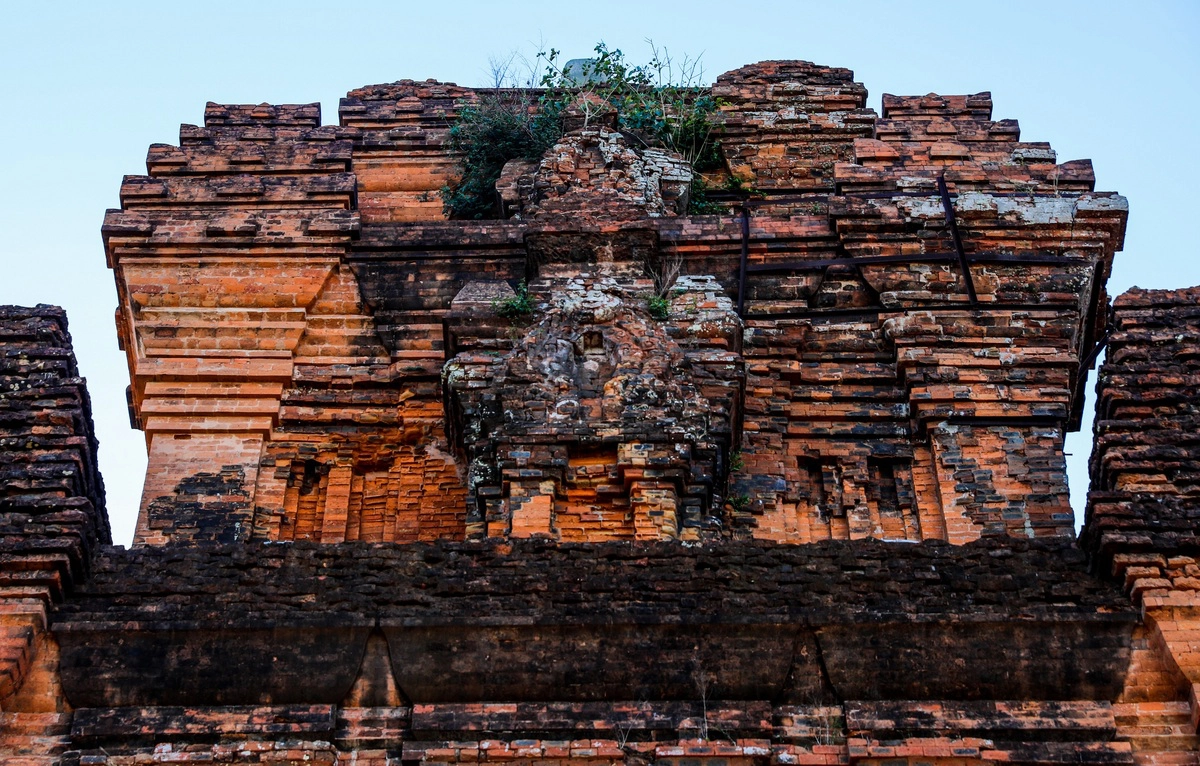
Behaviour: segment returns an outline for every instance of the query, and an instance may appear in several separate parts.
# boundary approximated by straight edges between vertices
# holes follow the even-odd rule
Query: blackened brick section
[[[104,489],[96,464],[97,443],[93,431],[90,403],[83,379],[79,375],[63,310],[42,305],[32,308],[0,306],[0,710],[10,711],[10,701],[37,669],[39,646],[43,646],[47,607],[86,576],[91,556],[98,543],[112,542],[104,502]],[[0,753],[5,753],[20,727],[3,724]],[[59,723],[47,721],[40,734],[47,738],[40,746],[49,747]],[[53,693],[46,693],[43,704],[55,711]]]
[[[1194,554],[1200,550],[1200,388],[1200,286],[1178,290],[1131,290],[1116,299],[1112,314],[1113,333],[1099,377],[1094,450],[1090,461],[1091,483],[1083,541],[1105,571],[1114,553],[1152,551],[1162,554]]]
[[[807,545],[740,543],[687,547],[672,543],[556,544],[535,539],[503,543],[479,542],[394,545],[349,543],[328,545],[310,543],[106,549],[96,558],[94,576],[74,600],[58,608],[58,624],[95,620],[113,621],[230,620],[258,617],[275,620],[312,615],[376,615],[416,624],[509,622],[551,615],[572,623],[610,622],[618,615],[634,618],[643,611],[661,621],[698,622],[714,619],[755,622],[778,618],[847,622],[899,617],[941,616],[951,612],[1004,613],[1018,605],[1024,613],[1118,607],[1120,593],[1086,574],[1083,554],[1069,541],[984,540],[959,547],[934,541],[918,544],[828,541]],[[221,591],[219,603],[206,595]]]
[[[150,503],[149,512],[163,519],[161,528],[165,534],[187,533],[196,542],[235,542],[248,533],[237,521],[244,516],[248,495],[244,487],[245,472],[240,465],[225,466],[220,473],[201,472],[183,479],[176,487],[173,495],[157,498]]]
[[[386,635],[397,685],[412,703],[697,698],[696,673],[709,677],[713,699],[774,699],[799,703],[821,698],[1100,699],[1115,697],[1123,680],[1135,614],[1117,589],[1087,575],[1083,554],[1069,542],[987,540],[968,545],[825,542],[803,546],[734,544],[691,548],[668,543],[571,545],[534,541],[440,544],[406,546],[308,543],[110,550],[101,555],[87,589],[58,610],[53,627],[62,647],[63,690],[79,706],[143,705],[337,703],[354,678],[371,625],[379,625]]]
[[[65,313],[57,307],[41,305],[34,308],[0,306],[0,581],[7,585],[46,586],[54,593],[85,572],[90,553],[97,543],[111,543],[103,485],[96,464],[97,441],[93,432],[90,401],[75,361]]]

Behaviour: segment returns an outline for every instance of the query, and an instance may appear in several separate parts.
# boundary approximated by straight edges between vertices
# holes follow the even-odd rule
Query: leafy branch
[[[505,164],[514,159],[536,161],[563,136],[565,120],[582,118],[582,127],[588,128],[602,115],[614,115],[616,129],[647,147],[661,147],[680,154],[696,172],[693,196],[702,204],[706,186],[698,173],[719,168],[723,162],[714,136],[712,117],[719,106],[703,82],[704,74],[699,58],[685,57],[676,63],[667,49],[651,45],[651,58],[645,65],[632,65],[620,49],[609,49],[603,41],[594,47],[595,56],[579,68],[567,68],[557,48],[539,51],[526,83],[538,82],[540,88],[509,88],[481,94],[475,103],[460,108],[458,119],[449,132],[449,146],[461,156],[462,175],[457,185],[442,190],[447,213],[453,218],[486,218],[499,216],[499,202],[495,187]],[[514,56],[491,60],[493,82],[498,86],[514,81]],[[718,212],[702,206],[693,212]]]
[[[497,315],[507,319],[514,320],[532,314],[534,309],[533,301],[528,291],[528,286],[523,280],[516,289],[514,295],[504,299],[498,299],[493,302],[492,306]]]

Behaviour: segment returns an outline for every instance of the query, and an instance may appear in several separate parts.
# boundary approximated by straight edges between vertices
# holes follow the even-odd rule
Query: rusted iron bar
[[[959,258],[960,265],[970,301],[973,305],[977,303],[977,296],[970,271],[968,262],[957,226],[955,213],[944,175],[940,175],[938,179],[938,188],[941,198],[945,214],[945,219],[950,231],[955,250]]]
[[[869,309],[854,308],[840,309],[807,308],[800,310],[748,313],[744,318],[748,320],[771,320],[803,318],[806,322],[841,321],[847,318],[866,318],[877,317],[882,313],[888,313],[890,309],[879,307]],[[1034,304],[1020,303],[1005,303],[996,305],[1006,311],[1053,312],[1070,309],[1075,305],[1069,301],[1055,301]],[[937,303],[923,303],[913,308],[922,311],[938,312],[945,311],[962,311],[970,306],[965,302],[939,302]]]
[[[748,205],[741,205],[741,243],[739,273],[738,294],[737,312],[740,317],[744,314],[744,308],[749,247],[749,209]]]
[[[1079,369],[1074,394],[1074,401],[1086,395],[1085,389],[1089,370],[1100,354],[1106,347],[1113,333],[1114,328],[1110,326],[1105,329],[1081,363]]]
[[[956,252],[936,252],[910,255],[873,256],[855,256],[764,264],[747,265],[748,274],[774,273],[801,271],[840,265],[865,265],[899,263],[933,263],[957,260],[958,256]],[[1044,264],[1049,265],[1074,262],[1086,262],[1087,259],[1076,256],[1063,256],[985,252],[965,254],[968,263],[979,263],[983,262],[1004,263]]]
[[[868,192],[814,192],[797,195],[790,194],[777,196],[747,197],[735,193],[709,192],[708,197],[713,200],[734,202],[738,205],[747,204],[752,207],[796,203],[826,202],[831,198],[852,199],[882,199],[912,197],[927,197],[940,196],[940,192],[934,188],[929,190],[903,190]],[[980,192],[992,197],[1017,198],[1060,198],[1074,194],[1081,194],[1085,192],[1030,192],[1024,191],[1002,192],[989,190]],[[951,198],[959,197],[958,192],[950,194]]]

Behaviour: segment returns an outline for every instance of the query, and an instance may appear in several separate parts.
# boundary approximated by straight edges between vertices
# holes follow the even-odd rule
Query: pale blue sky
[[[992,90],[997,118],[1019,118],[1024,140],[1052,142],[1061,159],[1093,158],[1100,190],[1117,190],[1130,198],[1131,212],[1125,251],[1119,254],[1109,290],[1200,285],[1200,252],[1188,234],[1196,219],[1200,134],[1197,94],[1200,80],[1200,2],[1013,2],[979,4],[927,2],[625,2],[328,2],[208,2],[200,3],[13,3],[4,8],[0,68],[0,303],[54,303],[67,308],[82,370],[90,383],[115,539],[126,544],[131,536],[145,463],[142,435],[128,428],[124,396],[127,374],[114,331],[115,288],[104,262],[99,230],[105,208],[115,207],[122,175],[142,173],[149,143],[176,143],[179,123],[201,123],[205,102],[322,102],[325,122],[337,122],[337,100],[352,87],[407,78],[485,85],[488,57],[545,41],[571,57],[586,55],[599,39],[643,59],[647,36],[678,54],[701,54],[710,80],[723,71],[764,59],[799,58],[852,69],[870,91],[869,106],[878,110],[881,94],[968,93]],[[1068,440],[1076,515],[1082,513],[1090,435]]]

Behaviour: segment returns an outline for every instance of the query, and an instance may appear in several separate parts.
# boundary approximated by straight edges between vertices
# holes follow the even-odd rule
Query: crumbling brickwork
[[[1133,721],[1153,732],[1168,709],[1173,714],[1172,727],[1193,736],[1200,718],[1200,653],[1196,652],[1200,629],[1200,405],[1195,394],[1200,372],[1200,287],[1176,290],[1132,290],[1116,298],[1112,311],[1106,359],[1099,373],[1095,447],[1090,462],[1092,482],[1082,540],[1098,573],[1112,576],[1142,608],[1147,660],[1156,669],[1149,682],[1127,692],[1130,702],[1161,702],[1165,712],[1138,709]]]
[[[93,430],[90,401],[76,363],[63,310],[42,305],[32,308],[0,306],[0,751],[9,763],[18,752],[52,755],[65,749],[70,710],[57,679],[58,646],[48,629],[51,609],[88,576],[97,546],[111,544],[103,485],[96,463],[97,442]]]
[[[1084,554],[1068,542],[990,540],[965,546],[830,541],[803,547],[748,543],[692,548],[666,543],[566,545],[543,540],[405,546],[297,543],[289,546],[150,547],[101,555],[88,591],[61,608],[56,624],[63,645],[62,680],[77,708],[72,737],[89,752],[145,752],[159,734],[189,743],[202,732],[261,737],[274,725],[292,724],[288,736],[344,751],[370,742],[401,760],[533,759],[553,751],[556,759],[618,761],[641,754],[668,761],[716,747],[729,759],[790,756],[841,764],[885,756],[876,733],[911,728],[886,721],[885,709],[927,721],[911,733],[913,751],[975,747],[975,758],[1002,759],[1004,752],[1033,754],[1045,763],[1068,754],[1087,763],[1128,762],[1129,742],[1108,743],[1114,724],[1110,700],[1119,694],[1136,615],[1116,587],[1087,575]],[[399,701],[384,710],[357,708],[346,701],[366,684],[399,690]],[[933,720],[910,699],[944,699],[964,723]],[[1054,726],[1058,718],[1077,719],[1050,745],[1021,730]]]
[[[1093,764],[1198,766],[1195,470],[1194,364],[1197,292],[1129,294],[1109,318],[1105,282],[1124,237],[1126,201],[1095,189],[1090,161],[1059,162],[1048,144],[1022,141],[1015,120],[993,120],[990,94],[886,96],[877,115],[850,70],[775,60],[717,77],[712,125],[722,166],[708,175],[709,189],[730,181],[724,214],[687,214],[696,171],[678,155],[627,136],[593,95],[565,108],[564,135],[541,160],[513,160],[499,173],[494,220],[447,220],[439,191],[461,172],[448,133],[461,108],[494,100],[537,106],[530,94],[407,80],[351,90],[330,127],[314,105],[207,105],[204,126],[182,126],[179,146],[151,146],[146,176],[128,177],[103,229],[120,299],[117,334],[131,366],[131,419],[146,433],[150,462],[133,549],[99,547],[107,542],[91,437],[77,438],[79,474],[66,493],[49,449],[22,432],[2,453],[14,488],[52,476],[54,516],[12,516],[0,603],[36,580],[53,612],[31,629],[14,617],[12,673],[0,679],[1,752],[18,764],[313,763],[394,766],[473,763],[662,766]],[[1080,381],[1103,341],[1108,340],[1086,531],[1075,540],[1062,439],[1081,419]],[[40,309],[4,331],[13,374],[32,374],[28,337],[62,339],[61,315]],[[73,379],[62,402],[41,391],[17,410],[80,428],[87,403]],[[39,545],[69,552],[62,567],[43,566]]]
[[[119,324],[132,369],[134,414],[149,436],[150,463],[137,544],[193,539],[410,540],[540,534],[566,539],[685,538],[974,540],[982,535],[1072,535],[1062,450],[1063,431],[1078,419],[1079,364],[1095,340],[1104,282],[1124,231],[1125,203],[1118,195],[1093,193],[1089,162],[1057,163],[1048,145],[1020,142],[1015,120],[992,121],[990,96],[886,97],[882,119],[864,107],[865,91],[848,72],[796,62],[767,62],[718,77],[718,140],[730,172],[766,195],[745,201],[746,217],[679,215],[690,169],[657,149],[635,148],[601,121],[566,136],[539,167],[521,163],[500,182],[510,220],[447,223],[427,197],[453,173],[445,126],[479,94],[447,84],[403,82],[353,91],[343,104],[341,127],[320,126],[316,106],[209,106],[204,128],[184,127],[180,147],[153,147],[146,177],[125,180],[121,208],[105,220],[106,243],[123,298]],[[613,341],[620,333],[642,340],[636,376],[680,389],[669,395],[710,421],[699,429],[671,407],[643,410],[634,400],[662,393],[635,387],[593,400],[584,391],[626,380],[632,346]],[[536,309],[518,320],[497,317],[492,304],[524,278]],[[497,353],[546,367],[541,373],[493,370]],[[658,292],[671,300],[667,320],[647,315],[640,296]],[[578,314],[578,305],[619,295],[625,309]],[[602,400],[627,409],[618,419],[599,414]],[[629,471],[635,453],[661,469]],[[656,433],[665,417],[679,427]]]

